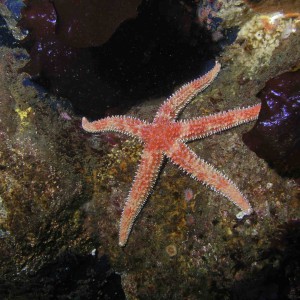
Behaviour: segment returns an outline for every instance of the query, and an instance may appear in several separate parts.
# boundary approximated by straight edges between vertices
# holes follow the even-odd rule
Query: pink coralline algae
[[[115,32],[118,26],[124,21],[137,16],[137,7],[141,1],[136,0],[126,4],[119,5],[115,13],[111,11],[114,7],[112,1],[95,1],[89,0],[87,5],[85,1],[69,0],[65,1],[55,0],[25,0],[21,18],[18,25],[23,30],[28,31],[28,36],[21,42],[29,54],[31,59],[22,70],[33,76],[36,82],[57,95],[70,98],[76,111],[91,111],[92,115],[94,106],[97,114],[111,103],[117,104],[109,100],[98,101],[101,97],[101,91],[107,91],[107,94],[113,94],[114,90],[106,81],[103,74],[101,78],[98,69],[99,60],[94,52],[108,40]],[[105,11],[106,18],[102,15]],[[107,98],[104,94],[103,99]]]
[[[262,100],[262,106],[257,123],[252,130],[244,135],[243,139],[247,146],[259,156],[268,162],[270,166],[274,168],[280,175],[296,178],[300,178],[300,70],[297,71],[284,73],[268,81],[263,89],[256,95]]]
[[[188,188],[184,190],[184,199],[188,202],[193,199],[194,195],[193,190],[189,188]]]
[[[213,0],[209,0],[207,1],[198,1],[197,16],[198,22],[204,26],[209,30],[216,30],[221,20],[220,18],[217,18],[217,12],[221,9],[222,5],[222,2]]]

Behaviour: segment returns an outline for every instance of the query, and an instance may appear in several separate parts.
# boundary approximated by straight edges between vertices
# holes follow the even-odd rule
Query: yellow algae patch
[[[23,127],[25,127],[29,125],[29,122],[26,120],[31,113],[33,108],[29,107],[25,110],[21,110],[20,108],[16,108],[15,111],[18,115],[21,121],[21,124],[19,124]]]

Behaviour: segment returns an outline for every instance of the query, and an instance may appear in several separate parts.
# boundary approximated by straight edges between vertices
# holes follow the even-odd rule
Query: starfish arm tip
[[[247,210],[243,210],[241,211],[236,215],[237,219],[241,220],[242,219],[246,216],[251,215],[253,213],[253,209],[250,205],[249,208]]]
[[[254,211],[252,207],[250,205],[249,208],[246,212],[245,210],[245,215],[249,215],[253,213]]]
[[[125,247],[127,242],[119,241],[119,246],[123,248],[124,247]]]
[[[86,130],[87,126],[89,122],[87,119],[88,118],[83,117],[82,120],[82,128]]]
[[[122,219],[120,222],[119,240],[119,242],[118,243],[120,247],[125,247],[128,241],[129,237],[130,234],[132,229],[133,223],[131,224],[129,228],[122,228]]]

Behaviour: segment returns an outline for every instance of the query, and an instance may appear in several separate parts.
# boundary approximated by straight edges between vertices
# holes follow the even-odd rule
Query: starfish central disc
[[[161,105],[152,124],[135,118],[119,116],[110,117],[90,122],[84,117],[81,124],[87,132],[99,132],[114,131],[137,137],[144,142],[144,148],[138,170],[124,207],[120,222],[119,241],[119,246],[125,246],[135,220],[142,208],[153,186],[164,157],[166,157],[195,179],[203,183],[215,191],[223,195],[241,209],[244,214],[250,214],[252,210],[251,205],[233,182],[208,163],[201,159],[187,146],[185,142],[206,137],[216,133],[256,119],[261,108],[260,104],[245,108],[240,108],[216,114],[183,121],[176,121],[177,115],[191,100],[198,93],[205,89],[214,79],[220,70],[220,64],[216,63],[213,69],[203,76],[183,86]]]
[[[159,150],[165,152],[169,149],[176,139],[180,139],[180,124],[175,122],[167,122],[163,124],[157,123],[151,124],[150,126],[144,127],[141,131],[142,140],[146,144],[148,148],[154,151]]]

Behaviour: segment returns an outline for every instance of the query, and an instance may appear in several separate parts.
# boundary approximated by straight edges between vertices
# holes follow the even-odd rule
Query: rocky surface
[[[124,299],[121,291],[116,298],[101,288],[116,270],[121,276],[122,287],[128,299],[245,299],[246,291],[250,299],[296,299],[299,295],[299,187],[294,180],[281,177],[242,143],[242,135],[251,129],[253,123],[191,143],[191,148],[201,157],[228,175],[248,198],[254,209],[254,214],[241,220],[236,217],[240,211],[226,199],[185,175],[169,163],[164,166],[152,194],[136,222],[126,248],[118,247],[118,222],[139,161],[142,147],[137,141],[115,134],[92,135],[82,131],[80,123],[81,116],[75,115],[67,104],[30,83],[27,74],[17,72],[25,63],[24,49],[2,47],[0,53],[0,259],[0,295],[7,300],[17,295],[25,299],[44,296],[47,290],[49,296],[65,299],[77,295],[101,299]],[[190,118],[257,102],[256,96],[268,79],[300,65],[300,29],[280,41],[263,62],[263,67],[259,68],[260,54],[253,34],[242,34],[234,44],[226,48],[219,59],[224,67],[215,82],[188,106],[180,118]],[[158,106],[165,99],[151,99],[131,108],[127,114],[151,121]],[[75,279],[62,271],[65,267],[73,270]],[[63,276],[67,289],[56,284]],[[48,276],[54,271],[61,275],[58,279]],[[89,290],[94,286],[99,292],[96,296]],[[81,274],[78,270],[78,264],[85,267]],[[92,285],[93,279],[100,285]],[[103,267],[104,256],[108,259]],[[247,11],[249,22],[253,21]]]

